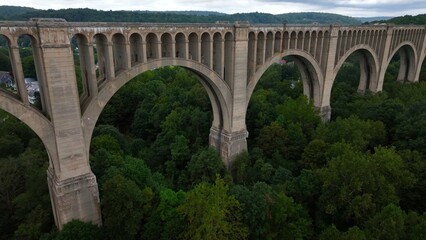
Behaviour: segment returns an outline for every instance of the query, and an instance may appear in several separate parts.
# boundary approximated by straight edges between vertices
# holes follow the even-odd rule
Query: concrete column
[[[51,103],[50,95],[47,89],[48,85],[48,84],[45,78],[46,78],[44,70],[44,66],[42,58],[42,50],[38,44],[33,44],[32,51],[33,49],[33,55],[37,78],[39,84],[41,101],[43,112],[44,112],[49,116],[51,116],[51,106],[50,101]]]
[[[228,119],[223,119],[223,121],[228,121],[227,128],[226,130],[222,125],[219,129],[212,126],[210,133],[210,145],[215,146],[218,150],[226,166],[229,168],[236,155],[247,149],[247,144],[246,139],[248,135],[245,122],[247,106],[247,73],[248,51],[248,25],[242,24],[236,24],[235,29],[233,53],[234,59],[233,65],[234,64],[230,88],[233,96],[229,109],[222,109],[222,112],[228,110],[230,118]]]
[[[38,29],[40,38],[44,40],[40,47],[39,59],[42,61],[47,92],[50,97],[51,111],[51,120],[54,131],[52,141],[56,142],[55,149],[49,152],[54,153],[49,156],[51,165],[48,170],[48,181],[55,222],[59,229],[66,223],[74,219],[79,219],[83,221],[90,221],[96,224],[101,224],[101,216],[97,183],[89,165],[89,157],[87,153],[81,122],[81,114],[79,98],[74,68],[73,55],[70,46],[67,28],[44,28],[41,23]]]
[[[105,57],[105,61],[106,61],[105,65],[106,71],[106,80],[111,80],[115,78],[115,71],[113,53],[113,44],[112,42],[108,42],[106,46]]]
[[[325,63],[325,67],[324,82],[323,87],[321,90],[322,95],[320,99],[321,99],[320,105],[315,107],[319,108],[323,121],[329,121],[331,116],[331,108],[330,103],[331,91],[333,83],[335,79],[335,75],[334,71],[336,54],[338,54],[337,44],[338,38],[338,28],[331,26],[330,29],[330,37],[327,39],[323,37],[321,40],[321,46],[328,45],[328,52],[323,53],[325,57],[324,59]]]
[[[131,67],[131,52],[130,43],[127,39],[126,42],[124,46],[125,50],[125,59],[122,60],[125,61],[123,65],[126,70],[131,69],[132,65]]]
[[[148,62],[147,61],[147,53],[148,55],[146,44],[146,40],[145,42],[144,38],[142,38],[142,50],[141,61],[144,63]]]
[[[418,61],[416,69],[416,73],[414,79],[415,82],[417,82],[419,81],[421,68],[426,55],[426,35],[424,34],[420,36],[420,41],[419,41],[421,45],[421,50],[418,54]],[[423,32],[426,32],[426,28],[425,26],[425,31]],[[423,78],[422,80],[424,80]]]
[[[19,51],[19,47],[15,46],[10,46],[9,49],[10,60],[12,67],[13,75],[15,83],[17,87],[19,96],[20,96],[21,100],[25,105],[29,105],[28,94],[24,78],[24,75],[21,61]]]
[[[96,75],[96,67],[94,63],[95,55],[94,56],[93,44],[89,44],[86,48],[85,53],[83,57],[84,57],[84,62],[86,69],[87,76],[87,81],[89,96],[91,98],[93,98],[97,96],[98,92],[97,80]],[[83,67],[81,61],[81,67]]]
[[[360,79],[358,87],[358,93],[365,93],[367,86],[369,83],[368,81],[370,76],[368,70],[367,72],[368,67],[368,63],[366,58],[362,53],[359,57],[360,71]]]
[[[386,33],[386,40],[384,41],[383,52],[382,56],[378,56],[380,57],[379,61],[381,64],[379,67],[379,76],[377,80],[377,84],[374,85],[376,86],[370,86],[370,90],[373,92],[377,92],[382,91],[383,87],[384,77],[387,69],[389,57],[391,49],[391,43],[394,31],[392,30],[395,29],[391,26],[387,26]]]

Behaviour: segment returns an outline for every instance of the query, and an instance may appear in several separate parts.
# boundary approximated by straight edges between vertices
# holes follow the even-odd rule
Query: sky
[[[230,14],[235,13],[259,12],[275,14],[297,12],[318,12],[335,13],[355,17],[393,16],[414,15],[422,14],[426,13],[426,0],[284,0],[181,0],[14,0],[12,1],[0,0],[0,5],[24,6],[39,9],[89,8],[101,10],[137,10],[160,11],[180,11],[187,10],[216,11]]]

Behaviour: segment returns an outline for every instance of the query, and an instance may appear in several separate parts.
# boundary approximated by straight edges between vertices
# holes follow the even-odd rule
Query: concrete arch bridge
[[[426,54],[425,26],[381,26],[263,25],[250,25],[244,22],[207,24],[154,24],[132,23],[72,23],[59,19],[33,19],[27,22],[0,22],[0,35],[6,39],[18,94],[0,90],[0,107],[26,123],[42,140],[49,155],[48,181],[55,220],[59,228],[72,219],[79,219],[100,224],[101,218],[97,181],[89,166],[89,151],[92,133],[99,115],[109,100],[123,85],[142,72],[169,65],[181,66],[196,73],[208,93],[212,106],[214,118],[210,132],[210,144],[218,149],[227,166],[234,156],[247,148],[246,139],[248,135],[245,122],[248,103],[258,81],[269,66],[286,56],[293,56],[302,76],[304,92],[320,110],[324,120],[330,117],[330,95],[335,77],[345,60],[354,52],[359,52],[361,73],[358,90],[376,92],[382,90],[385,71],[393,56],[399,54],[401,61],[398,80],[413,82],[418,81],[421,66]],[[42,111],[29,103],[19,51],[18,39],[24,35],[30,38],[40,92]],[[71,40],[76,38],[84,91],[80,94],[77,87],[72,45]]]

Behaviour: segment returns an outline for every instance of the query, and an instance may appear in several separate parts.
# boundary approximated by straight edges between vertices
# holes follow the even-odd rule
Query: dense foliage
[[[260,23],[278,24],[289,23],[297,23],[344,24],[360,24],[361,22],[354,18],[337,14],[323,13],[294,13],[273,15],[271,14],[255,12],[251,13],[245,13],[227,14],[214,12],[182,11],[166,11],[162,12],[148,11],[104,11],[85,8],[79,9],[41,10],[16,7],[0,6],[0,16],[0,20],[15,20],[26,21],[32,18],[63,18],[70,22],[157,22],[190,23],[213,23],[218,21],[225,22],[247,21],[253,24]],[[3,12],[7,12],[7,14],[1,14]]]

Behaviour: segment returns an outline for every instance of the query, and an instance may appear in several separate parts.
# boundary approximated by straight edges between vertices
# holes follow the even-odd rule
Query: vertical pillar
[[[419,43],[421,44],[421,50],[418,54],[418,60],[415,77],[414,76],[414,81],[417,82],[420,80],[420,74],[423,62],[425,60],[426,52],[426,26],[425,29],[422,31],[420,31],[420,35],[421,34]],[[422,80],[424,80],[423,78]]]
[[[377,92],[382,91],[383,87],[384,78],[387,68],[388,60],[391,49],[391,43],[393,36],[394,32],[392,26],[387,26],[386,33],[386,39],[385,39],[383,48],[383,52],[382,56],[379,56],[379,61],[381,64],[379,67],[379,76],[377,80],[375,80],[375,84],[371,85],[370,86],[370,90],[373,92]]]
[[[325,38],[325,35],[321,40],[322,50],[326,44],[328,46],[328,51],[324,53],[321,49],[321,56],[327,56],[324,58],[325,66],[324,82],[321,91],[322,94],[320,104],[319,106],[314,106],[320,109],[321,117],[324,121],[329,121],[331,117],[331,108],[330,103],[331,91],[335,76],[334,71],[335,64],[336,54],[338,54],[337,44],[338,38],[338,28],[331,26],[330,29],[330,34],[329,38]]]
[[[115,77],[115,70],[113,52],[113,43],[108,41],[106,45],[105,56],[106,66],[106,78],[108,81],[114,79]]]
[[[17,86],[18,92],[22,102],[26,105],[29,105],[28,94],[27,89],[25,83],[23,70],[21,61],[19,53],[19,48],[16,46],[10,46],[9,48],[10,62],[11,62],[14,79],[16,86]]]
[[[233,96],[232,101],[229,105],[229,119],[223,119],[223,121],[228,121],[227,128],[221,126],[218,128],[214,126],[211,128],[210,135],[210,144],[214,146],[218,149],[223,160],[226,166],[230,167],[235,156],[248,148],[246,139],[248,135],[245,122],[247,106],[247,73],[248,51],[248,24],[235,24],[233,55],[234,57],[232,78],[230,82],[230,86]]]
[[[101,214],[99,204],[98,188],[96,178],[89,167],[89,158],[86,149],[81,122],[81,114],[79,98],[75,74],[73,57],[66,27],[55,26],[55,28],[44,27],[44,23],[39,23],[40,54],[37,60],[41,60],[47,93],[50,97],[49,102],[51,112],[50,116],[55,133],[51,137],[56,144],[56,151],[52,151],[50,165],[48,172],[48,181],[55,222],[59,229],[66,223],[74,219],[85,221],[90,221],[96,224],[101,224]]]

